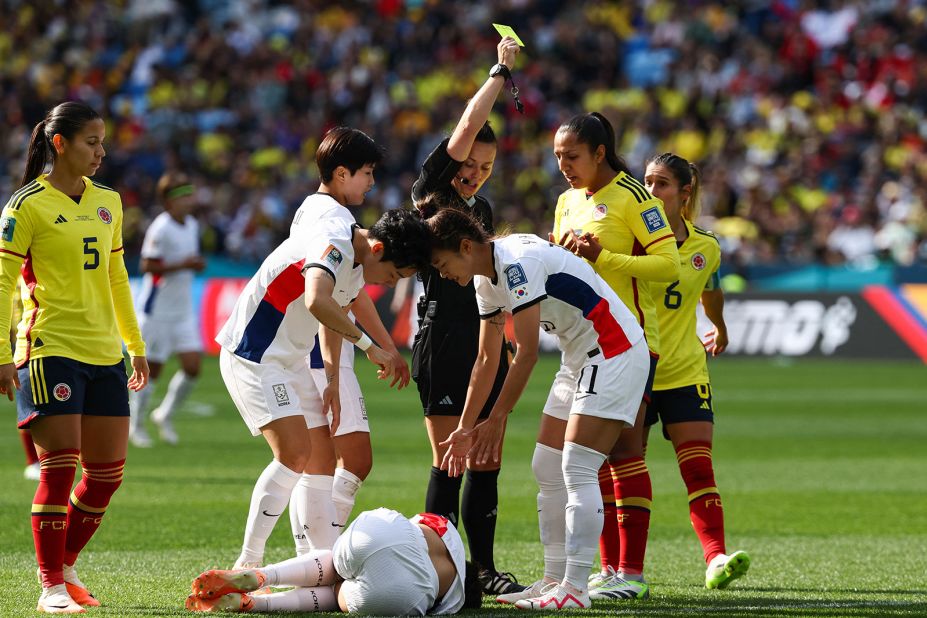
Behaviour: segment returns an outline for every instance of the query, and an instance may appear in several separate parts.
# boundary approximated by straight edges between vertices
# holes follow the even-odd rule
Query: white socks
[[[333,587],[328,586],[320,587],[300,587],[285,591],[266,595],[257,595],[251,596],[255,612],[323,612],[338,611],[338,606]]]
[[[306,542],[310,549],[332,549],[341,529],[332,499],[333,476],[303,474],[293,490],[290,499],[291,513],[296,513],[296,519],[291,518],[294,537],[301,533],[306,535]],[[297,538],[297,552],[300,552],[300,539]]]
[[[178,370],[174,375],[170,381],[166,395],[158,407],[159,412],[158,417],[162,420],[171,418],[177,409],[193,388],[197,379],[189,377],[183,370]]]
[[[307,554],[258,569],[266,576],[265,586],[290,586],[311,587],[332,585],[340,578],[334,568],[331,550],[312,550]]]
[[[256,482],[252,495],[241,555],[236,564],[249,563],[260,563],[263,559],[265,545],[279,517],[285,510],[294,487],[300,479],[300,473],[289,469],[276,460],[272,460],[264,470]]]
[[[146,387],[140,391],[130,391],[129,395],[130,411],[130,432],[134,432],[140,430],[144,430],[144,419],[152,395],[156,388],[156,380],[150,380]]]
[[[588,575],[598,549],[598,543],[604,520],[604,508],[598,481],[598,471],[606,456],[590,448],[566,441],[563,452],[563,476],[568,496],[565,521],[566,535],[566,560],[565,583],[580,591],[586,591]]]
[[[356,495],[362,484],[362,480],[351,472],[343,468],[336,468],[332,488],[332,498],[336,511],[337,521],[342,528],[344,527],[354,506]]]
[[[537,501],[540,538],[544,548],[544,560],[545,564],[544,575],[545,580],[559,582],[563,579],[566,568],[566,524],[564,514],[567,503],[567,492],[562,469],[562,451],[537,443],[532,460],[532,468],[539,487]]]

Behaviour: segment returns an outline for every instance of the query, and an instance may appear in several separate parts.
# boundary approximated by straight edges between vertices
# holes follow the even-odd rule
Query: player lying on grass
[[[316,550],[280,563],[261,568],[233,571],[210,570],[203,573],[193,581],[191,594],[186,601],[186,608],[193,611],[270,612],[321,612],[341,611],[361,614],[394,616],[456,613],[464,608],[480,607],[481,591],[474,567],[467,563],[461,537],[453,525],[444,517],[432,514],[420,514],[408,519],[397,511],[382,508],[361,513],[337,540],[332,550]],[[291,590],[263,595],[248,594],[267,586],[296,586]]]
[[[533,235],[521,234],[491,239],[473,218],[458,210],[446,209],[427,220],[433,238],[432,263],[442,276],[465,286],[473,279],[481,322],[479,352],[472,373],[460,426],[447,439],[448,450],[442,464],[452,476],[461,474],[469,460],[480,463],[497,458],[506,416],[515,406],[538,359],[539,328],[557,336],[563,357],[544,409],[532,465],[540,490],[537,498],[541,539],[544,545],[545,577],[525,591],[496,597],[523,609],[552,610],[589,608],[591,604],[586,584],[603,524],[603,503],[598,482],[598,470],[623,430],[634,426],[651,363],[641,327],[615,293],[587,262],[559,246]],[[505,321],[503,313],[512,313],[518,349],[500,393],[487,419],[473,428],[496,373]]]

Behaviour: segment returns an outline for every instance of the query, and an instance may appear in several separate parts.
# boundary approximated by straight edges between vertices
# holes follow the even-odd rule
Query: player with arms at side
[[[145,413],[164,364],[172,354],[177,354],[180,368],[171,379],[164,400],[151,414],[152,421],[158,426],[161,439],[172,445],[179,441],[171,418],[194,386],[200,370],[202,346],[192,298],[192,287],[195,274],[206,267],[199,250],[199,225],[191,213],[195,205],[194,188],[186,174],[169,171],[159,179],[156,192],[165,210],[154,219],[146,232],[142,247],[140,268],[145,273],[139,298],[139,322],[148,351],[151,384],[148,388],[130,396],[131,419],[130,440],[136,447],[151,447],[151,440],[144,426]]]
[[[320,219],[312,233],[286,239],[268,257],[244,289],[227,322],[215,339],[220,345],[220,370],[233,401],[253,436],[263,435],[275,457],[260,476],[252,494],[242,550],[234,568],[261,565],[266,540],[289,501],[293,490],[305,470],[311,451],[309,429],[327,424],[326,413],[332,410],[332,431],[337,431],[340,409],[337,354],[342,344],[341,335],[366,352],[370,360],[381,367],[380,378],[388,379],[396,373],[392,357],[377,346],[346,316],[344,308],[356,298],[364,283],[394,285],[400,278],[410,276],[428,260],[427,227],[414,213],[396,209],[385,214],[367,231],[342,218]],[[324,339],[322,352],[329,383],[321,392],[311,378],[306,360],[322,323],[334,334]]]
[[[526,233],[491,239],[469,215],[447,208],[427,221],[434,236],[432,263],[444,277],[466,286],[473,279],[482,320],[478,359],[472,370],[464,412],[458,428],[446,440],[447,453],[443,462],[452,476],[460,475],[468,459],[479,463],[498,459],[505,419],[521,395],[538,359],[539,327],[556,336],[562,352],[561,365],[545,403],[532,465],[540,490],[537,500],[541,541],[544,545],[544,577],[525,591],[497,597],[500,602],[512,602],[520,609],[543,610],[583,609],[592,606],[586,586],[603,522],[603,504],[598,485],[598,470],[621,433],[635,426],[650,366],[646,342],[635,318],[601,277],[583,260],[556,245]],[[473,427],[488,395],[499,360],[495,351],[503,338],[504,313],[512,313],[518,349],[500,393],[487,419]],[[555,490],[566,487],[564,499]]]
[[[555,137],[554,152],[561,171],[571,186],[558,200],[552,238],[586,260],[618,295],[644,329],[651,356],[650,376],[635,427],[623,433],[599,473],[600,490],[606,505],[606,518],[600,543],[603,571],[590,579],[591,598],[596,599],[645,599],[649,597],[649,587],[642,576],[649,528],[652,487],[643,452],[644,412],[660,350],[660,336],[649,281],[674,281],[678,273],[678,253],[661,204],[630,172],[624,161],[615,151],[615,134],[609,120],[594,112],[575,116],[559,128]]]
[[[338,539],[333,550],[314,550],[302,556],[263,568],[237,571],[206,571],[194,580],[185,607],[194,611],[271,612],[323,612],[340,611],[370,615],[395,616],[456,613],[462,609],[480,607],[482,594],[475,567],[466,561],[462,539],[454,526],[443,516],[425,513],[407,519],[396,511],[382,508],[361,513]],[[269,585],[297,587],[292,590],[266,595],[248,594]]]
[[[298,556],[312,549],[330,549],[350,515],[357,493],[372,468],[372,451],[365,402],[354,369],[354,345],[345,340],[340,350],[340,361],[336,378],[340,388],[340,421],[336,430],[330,428],[328,418],[322,425],[309,427],[311,453],[305,469],[291,496],[289,514]],[[321,180],[318,191],[307,197],[295,214],[289,236],[297,238],[309,235],[321,221],[338,218],[353,224],[355,219],[347,207],[362,205],[365,195],[374,187],[374,173],[382,158],[382,151],[371,138],[359,130],[347,127],[336,127],[327,132],[315,154]],[[390,385],[404,388],[410,380],[408,366],[382,322],[368,293],[362,288],[350,306],[352,313],[377,344],[392,357],[396,372]],[[308,359],[311,375],[320,393],[328,383],[318,336]],[[324,337],[330,335],[323,326],[320,331]]]
[[[726,555],[722,502],[715,481],[712,461],[713,415],[712,398],[705,350],[716,356],[727,348],[728,338],[723,315],[724,292],[719,288],[720,246],[714,235],[694,225],[699,212],[700,172],[695,165],[672,153],[664,153],[648,161],[644,179],[646,188],[662,200],[679,249],[681,267],[679,279],[667,286],[653,287],[653,295],[657,308],[664,354],[657,368],[652,399],[646,415],[647,434],[651,426],[662,420],[664,436],[673,442],[681,475],[687,488],[691,523],[702,546],[706,565],[706,588],[721,590],[748,571],[750,556],[741,550]],[[706,343],[701,342],[696,331],[696,309],[699,297],[714,328]]]
[[[3,209],[0,239],[0,306],[10,307],[10,295],[21,273],[25,286],[23,315],[18,330],[15,363],[9,346],[0,347],[0,392],[13,398],[14,389],[20,389],[17,398],[19,427],[30,429],[40,459],[41,473],[32,508],[32,528],[42,589],[37,610],[49,613],[83,613],[85,606],[100,605],[78,577],[74,565],[81,551],[98,528],[113,494],[121,484],[127,449],[129,425],[128,389],[144,389],[149,374],[143,342],[134,311],[122,246],[122,205],[119,193],[92,180],[104,157],[105,122],[86,104],[74,101],[55,106],[33,130],[22,185]],[[127,378],[121,343],[125,342],[131,358],[132,376]],[[1,312],[0,332],[9,332],[9,313]],[[78,460],[82,468],[82,478],[72,490]],[[51,161],[50,173],[42,172]]]
[[[495,595],[525,590],[511,575],[497,570],[494,561],[493,548],[498,506],[498,479],[501,460],[474,465],[467,470],[461,501],[461,478],[449,477],[440,465],[446,449],[440,445],[458,425],[467,393],[467,373],[459,367],[471,367],[476,358],[480,324],[472,284],[462,287],[442,279],[431,266],[420,273],[425,292],[418,304],[421,328],[413,343],[413,377],[416,381],[425,415],[425,423],[433,453],[433,461],[425,503],[426,511],[446,515],[456,526],[459,514],[468,537],[471,559],[479,564],[485,593]],[[510,37],[504,37],[497,46],[498,62],[490,71],[490,76],[470,101],[450,137],[442,141],[427,158],[413,187],[413,201],[426,218],[440,208],[457,208],[473,215],[488,233],[494,233],[491,203],[477,193],[491,175],[497,149],[496,138],[487,120],[519,53],[519,45]],[[503,342],[499,342],[499,362],[492,389],[480,418],[487,416],[506,376],[508,361]]]

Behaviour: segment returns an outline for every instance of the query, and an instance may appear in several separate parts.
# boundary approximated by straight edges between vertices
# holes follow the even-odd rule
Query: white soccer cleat
[[[613,577],[617,574],[615,570],[612,566],[608,566],[603,570],[589,576],[587,584],[587,588],[590,592],[600,586],[605,582]]]
[[[517,601],[514,605],[517,609],[540,611],[552,611],[582,609],[588,609],[593,605],[588,592],[573,591],[561,584],[556,584],[542,595],[537,597]]]
[[[533,598],[541,595],[558,584],[547,582],[542,579],[535,582],[523,590],[518,592],[500,595],[496,597],[495,601],[504,604],[514,604],[518,601]]]
[[[65,584],[59,584],[44,589],[38,601],[36,610],[43,613],[70,614],[79,613],[85,613],[86,610],[73,599],[68,592]]]
[[[750,565],[750,557],[745,551],[737,551],[729,555],[719,554],[712,559],[706,570],[706,588],[711,589],[725,589],[730,583],[746,574]]]
[[[152,412],[150,417],[153,422],[158,426],[160,438],[166,443],[172,445],[177,445],[179,441],[179,437],[175,430],[171,419],[163,413],[162,408],[158,407]]]
[[[621,574],[617,573],[610,578],[602,582],[595,590],[591,590],[589,594],[592,600],[647,600],[650,596],[650,592],[649,585],[644,581],[629,580],[622,577]]]
[[[153,444],[151,438],[145,429],[141,428],[130,431],[129,440],[132,445],[138,448],[150,448]]]

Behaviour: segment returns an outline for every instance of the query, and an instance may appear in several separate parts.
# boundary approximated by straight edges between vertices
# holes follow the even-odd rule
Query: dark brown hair
[[[316,159],[322,181],[328,184],[332,180],[335,170],[340,166],[344,166],[353,175],[362,167],[368,164],[375,167],[382,162],[384,154],[381,148],[365,133],[359,130],[344,126],[334,128],[327,132],[317,150]]]
[[[20,187],[24,186],[31,182],[41,174],[49,162],[54,162],[57,156],[52,140],[55,134],[59,134],[69,140],[82,130],[87,123],[100,118],[99,114],[88,105],[80,101],[67,101],[56,106],[48,112],[44,120],[35,125],[31,137],[28,149],[26,166]]]
[[[681,210],[682,217],[690,222],[694,223],[698,216],[701,208],[700,198],[701,173],[696,165],[673,153],[667,152],[656,156],[647,161],[647,165],[654,164],[666,167],[678,183],[680,189],[688,185],[690,186],[690,194],[683,204]]]
[[[615,132],[611,124],[606,117],[597,112],[592,112],[575,116],[558,128],[558,132],[565,132],[575,134],[578,142],[587,144],[592,152],[596,151],[599,145],[604,145],[606,159],[612,169],[617,172],[621,171],[630,174],[630,170],[623,158],[617,154]]]

